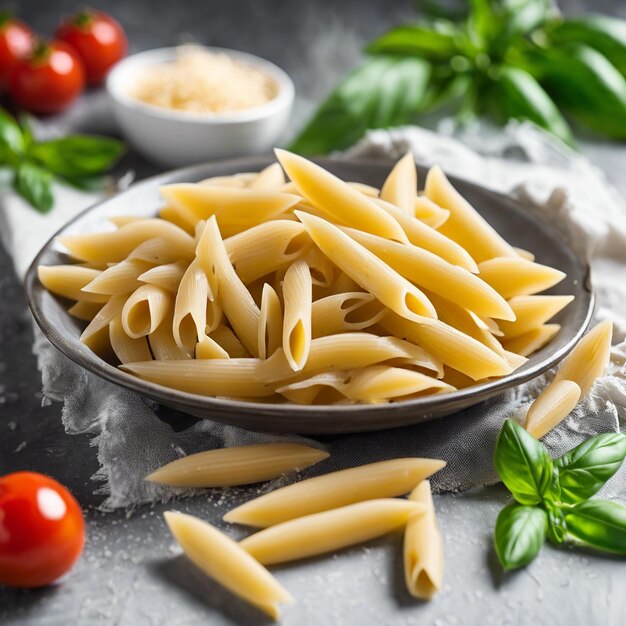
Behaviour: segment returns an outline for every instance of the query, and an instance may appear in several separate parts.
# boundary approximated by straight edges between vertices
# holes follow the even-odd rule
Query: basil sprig
[[[525,566],[536,557],[546,539],[555,544],[571,541],[613,553],[626,555],[626,507],[611,501],[590,498],[617,472],[626,456],[626,436],[618,433],[601,434],[590,438],[558,459],[553,460],[544,446],[513,420],[506,420],[496,442],[495,465],[500,477],[515,499],[514,503],[504,508],[497,518],[494,535],[495,549],[501,564],[507,570]]]
[[[550,0],[470,0],[467,16],[443,16],[442,11],[413,23],[398,26],[381,35],[366,46],[367,59],[362,66],[351,73],[334,89],[293,142],[290,148],[305,154],[323,153],[347,147],[361,137],[367,129],[393,127],[415,120],[426,113],[444,106],[462,121],[481,115],[488,115],[503,123],[510,119],[529,120],[568,143],[574,144],[568,118],[608,137],[626,140],[626,21],[606,16],[586,16],[582,18],[564,19]],[[407,65],[398,76],[398,69],[408,60],[421,63],[420,67]],[[462,89],[448,89],[450,85],[462,85]]]
[[[0,108],[0,168],[10,168],[13,172],[13,188],[36,209],[43,213],[48,212],[54,205],[52,184],[55,179],[80,188],[96,188],[102,186],[103,180],[99,175],[110,168],[122,155],[125,146],[119,141],[111,138],[82,135],[74,135],[38,143],[33,134],[28,117],[24,115],[19,115],[19,121],[15,119],[7,112]]]

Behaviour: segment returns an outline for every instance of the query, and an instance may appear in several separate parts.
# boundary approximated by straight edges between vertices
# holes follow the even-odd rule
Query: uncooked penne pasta
[[[285,183],[285,177],[282,169],[279,163],[273,163],[254,176],[247,184],[248,189],[279,190]]]
[[[169,205],[161,208],[158,214],[160,218],[171,222],[189,234],[194,234],[194,230],[196,219],[192,213],[188,211],[184,211],[179,208],[170,207]]]
[[[358,182],[352,181],[346,183],[351,187],[357,190],[364,195],[370,197],[378,197],[380,193],[379,189],[373,186]],[[294,189],[296,189],[295,186],[294,184]]]
[[[343,232],[336,226],[327,221],[296,210],[296,214],[303,223],[315,243],[327,257],[331,258],[336,265],[353,279],[365,290],[372,294],[381,302],[401,316],[414,321],[422,321],[426,318],[436,318],[436,311],[430,302],[420,290],[371,252]]]
[[[321,252],[319,248],[313,246],[305,253],[304,258],[309,268],[313,285],[324,288],[330,288],[335,279],[335,266],[333,262]]]
[[[412,596],[422,599],[430,599],[443,588],[444,566],[444,548],[441,533],[436,518],[429,480],[424,480],[409,494],[409,500],[421,504],[424,509],[423,513],[409,517],[405,532],[403,553],[405,578],[407,589]]]
[[[282,345],[285,356],[292,370],[299,371],[304,367],[309,354],[311,343],[311,316],[312,288],[311,275],[307,263],[301,259],[293,263],[287,271],[284,278],[282,291],[283,293],[284,311],[282,337]]]
[[[435,229],[439,228],[448,218],[451,213],[447,210],[443,209],[424,195],[416,197],[414,207],[414,211],[413,213],[415,217],[429,226]]]
[[[175,293],[177,292],[182,278],[188,266],[183,261],[160,265],[152,267],[137,277],[139,281],[159,287]]]
[[[479,263],[479,275],[481,279],[490,285],[504,298],[509,299],[515,296],[536,294],[555,285],[565,277],[564,273],[548,266],[528,261],[518,257],[497,257]]]
[[[515,321],[503,321],[499,322],[499,328],[503,332],[506,339],[518,336],[542,325],[553,317],[570,303],[574,298],[573,296],[563,295],[532,295],[528,296],[516,296],[508,301],[516,316]]]
[[[69,314],[78,319],[85,321],[91,321],[103,306],[102,303],[89,302],[82,300],[78,301],[67,310]]]
[[[88,284],[98,276],[101,272],[100,270],[83,267],[76,265],[67,265],[45,266],[40,265],[37,270],[39,280],[46,289],[56,295],[73,300],[82,300],[90,302],[103,303],[110,299],[107,295],[87,293],[82,291],[82,288]]]
[[[375,299],[373,295],[365,292],[345,292],[325,297],[312,303],[312,334],[313,338],[347,332],[354,332],[362,330],[377,323],[387,312],[384,306]]]
[[[146,336],[140,336],[135,338],[128,336],[123,327],[119,314],[109,324],[109,337],[111,346],[116,356],[122,364],[130,362],[137,362],[141,361],[146,362],[152,360],[152,356]]]
[[[151,285],[143,285],[134,291],[125,302],[121,314],[121,320],[124,331],[130,338],[138,338],[153,333],[163,321],[172,308],[171,294],[167,291]]]
[[[563,379],[549,384],[532,403],[527,413],[525,428],[535,439],[540,439],[568,416],[581,398],[581,388],[577,383],[570,380]]]
[[[277,478],[288,472],[300,471],[327,458],[329,454],[322,450],[295,443],[268,443],[237,447],[229,447],[202,452],[183,457],[161,467],[145,478],[150,481],[173,486],[206,488],[245,485],[262,482]]]
[[[150,263],[137,259],[127,259],[114,265],[103,271],[81,290],[85,292],[113,296],[127,294],[135,290],[141,284],[138,279],[139,276],[154,266]]]
[[[258,344],[259,358],[264,359],[268,358],[282,345],[283,333],[283,319],[282,306],[279,298],[276,292],[271,285],[265,283],[263,286],[260,310],[260,317],[258,335]]]
[[[294,518],[321,512],[367,500],[383,498],[390,498],[408,493],[420,482],[445,467],[446,462],[435,459],[404,458],[379,462],[339,471],[301,481],[263,495],[229,511],[224,517],[225,521],[259,527],[268,527]]]
[[[302,157],[283,150],[276,149],[275,153],[279,161],[302,195],[311,203],[330,217],[347,226],[357,226],[369,232],[400,241],[407,241],[407,237],[399,224],[383,210],[361,193],[321,167]]]
[[[209,336],[204,335],[197,343],[195,349],[195,359],[227,359],[231,357],[222,346]]]
[[[387,177],[380,192],[380,198],[396,206],[408,214],[414,216],[415,204],[417,197],[417,173],[413,156],[410,150],[397,162]]]
[[[221,346],[231,358],[249,358],[251,355],[244,346],[232,330],[228,326],[220,325],[214,330],[210,332],[209,337]]]
[[[426,178],[425,189],[426,196],[443,208],[450,211],[450,216],[439,228],[440,232],[463,246],[470,254],[477,263],[495,257],[516,257],[517,253],[513,249],[484,219],[451,184],[439,166],[433,166],[429,171]]]
[[[182,278],[176,294],[173,317],[173,336],[176,343],[180,348],[190,352],[196,344],[205,334],[207,323],[207,310],[209,299],[209,283],[205,272],[197,259],[189,265]]]
[[[182,360],[192,358],[193,352],[177,344],[173,335],[173,315],[171,309],[161,324],[148,336],[148,340],[150,348],[155,360]]]
[[[193,254],[191,250],[188,253],[180,254],[176,247],[172,246],[168,240],[162,237],[153,237],[141,243],[128,254],[128,259],[136,259],[148,262],[153,265],[157,265],[176,262],[180,260],[187,266]]]
[[[293,599],[290,595],[269,572],[234,541],[208,523],[186,514],[171,511],[164,514],[167,523],[174,537],[190,560],[205,573],[239,597],[259,608],[275,620],[280,616],[279,603],[292,603]]]
[[[527,357],[543,347],[552,340],[562,327],[558,324],[544,324],[517,336],[507,339],[503,339],[502,345],[505,350]]]
[[[257,381],[254,376],[255,369],[258,364],[258,359],[249,359],[231,358],[229,359],[197,359],[173,361],[158,361],[130,363],[125,363],[122,369],[148,381],[190,393],[208,396],[216,396],[259,397],[272,395],[274,390],[271,385]]]
[[[404,525],[410,517],[423,513],[424,507],[419,503],[401,499],[374,499],[290,520],[260,531],[242,540],[239,545],[261,563],[266,565],[287,562],[330,552],[376,538]]]
[[[89,338],[108,326],[111,321],[121,313],[126,301],[126,296],[117,296],[111,298],[97,313],[82,333],[80,337],[81,342],[86,343]]]

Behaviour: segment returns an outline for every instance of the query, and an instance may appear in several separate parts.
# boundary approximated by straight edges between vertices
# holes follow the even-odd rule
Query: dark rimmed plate
[[[588,326],[594,308],[588,266],[575,255],[567,240],[542,218],[539,211],[476,185],[456,178],[450,178],[454,185],[509,242],[536,254],[537,261],[564,271],[568,277],[548,293],[575,295],[575,300],[553,320],[563,326],[551,343],[533,355],[526,364],[507,377],[447,394],[382,405],[308,406],[232,401],[189,394],[141,380],[116,368],[98,357],[78,340],[84,325],[66,312],[67,303],[49,293],[38,280],[36,268],[40,264],[50,265],[66,262],[67,258],[54,247],[54,237],[41,250],[27,273],[25,284],[27,299],[34,318],[51,343],[72,360],[100,377],[171,407],[200,418],[207,418],[253,430],[310,434],[327,434],[378,430],[415,423],[445,416],[471,406],[536,377],[559,362],[573,347]],[[209,177],[259,170],[273,161],[270,156],[215,162],[165,173],[140,182],[129,189],[86,210],[65,225],[55,236],[79,230],[87,223],[106,221],[106,217],[115,214],[145,215],[156,210],[162,203],[158,191],[160,185],[178,182],[193,182]],[[393,165],[392,161],[346,161],[320,158],[319,163],[342,178],[380,186]],[[418,168],[421,181],[425,174],[424,168]]]

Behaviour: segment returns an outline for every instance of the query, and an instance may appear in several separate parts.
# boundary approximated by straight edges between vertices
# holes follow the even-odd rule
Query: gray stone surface
[[[31,349],[31,329],[21,290],[4,252],[0,251],[0,474],[21,469],[38,470],[55,476],[75,493],[84,507],[88,526],[88,540],[84,556],[69,576],[52,587],[36,591],[15,591],[0,586],[0,624],[118,624],[122,626],[173,624],[262,624],[268,620],[199,574],[178,552],[162,521],[163,506],[145,507],[131,513],[102,514],[95,508],[101,499],[91,478],[98,466],[88,434],[69,437],[62,432],[59,405],[42,406],[39,376]],[[275,573],[296,598],[297,604],[284,610],[284,625],[417,625],[491,624],[530,625],[618,625],[626,623],[626,570],[621,560],[584,552],[546,547],[537,561],[519,573],[502,575],[490,545],[495,515],[508,499],[502,487],[437,497],[436,502],[446,542],[447,572],[445,591],[428,605],[411,600],[403,588],[400,537],[390,537],[325,558],[277,568]],[[312,98],[318,98],[339,73],[354,64],[361,42],[410,14],[411,2],[356,1],[330,2],[269,1],[191,2],[119,0],[91,3],[114,12],[129,30],[134,50],[177,42],[181,33],[191,33],[198,41],[244,49],[266,56],[282,65],[295,77],[300,96],[296,117],[305,116]],[[612,181],[626,195],[626,151],[621,144],[587,142],[584,150]],[[59,14],[74,8],[75,0],[19,0],[19,13],[41,31],[50,32]],[[207,492],[207,496],[175,504],[176,508],[219,522],[222,513],[251,491]],[[586,6],[626,15],[625,3],[589,1]],[[152,166],[133,159],[131,164],[142,176],[152,172]],[[585,4],[579,0],[566,4],[575,13]]]

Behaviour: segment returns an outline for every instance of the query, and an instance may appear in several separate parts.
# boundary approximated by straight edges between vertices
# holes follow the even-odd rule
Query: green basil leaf
[[[24,149],[24,139],[22,133],[18,124],[12,116],[0,107],[0,148],[3,154],[13,153],[15,155],[21,155]]]
[[[292,143],[289,149],[304,154],[322,154],[333,150],[346,148],[362,137],[367,129],[392,127],[406,123],[422,108],[430,75],[430,65],[425,61],[415,58],[403,58],[383,56],[376,56],[350,74],[330,95],[321,105],[311,120]]]
[[[504,0],[505,20],[505,24],[504,28],[508,36],[512,36],[516,34],[527,34],[539,27],[546,19],[550,11],[552,3],[546,0]]]
[[[555,503],[548,500],[544,504],[546,509],[548,521],[547,537],[553,544],[561,544],[565,539],[567,532],[567,528],[565,520],[565,515],[562,509]]]
[[[616,472],[620,467],[626,456],[626,436],[619,433],[606,433],[589,438],[578,446],[555,461],[555,466],[561,491],[561,501],[572,504],[586,500],[595,494]]]
[[[618,139],[626,139],[626,80],[615,67],[602,54],[587,46],[571,44],[562,48],[544,49],[534,55],[534,67],[543,86],[559,105],[564,108],[574,117],[596,132]]]
[[[496,89],[497,97],[495,101],[499,103],[501,111],[506,119],[511,118],[522,120],[528,120],[547,130],[565,142],[571,144],[573,140],[569,126],[550,97],[536,80],[527,72],[518,68],[503,66],[496,82]]]
[[[35,144],[30,148],[29,155],[56,175],[75,177],[98,174],[110,168],[120,158],[125,148],[120,141],[111,138],[81,135],[72,135],[66,137]]]
[[[529,563],[536,557],[545,541],[547,530],[547,513],[541,508],[516,504],[510,504],[499,513],[496,523],[494,537],[496,553],[503,568],[507,570],[523,567]]]
[[[85,191],[91,191],[96,192],[105,190],[109,185],[112,189],[113,187],[112,177],[105,175],[94,175],[90,176],[83,176],[74,178],[72,177],[58,177],[60,181],[78,189]]]
[[[24,145],[24,150],[26,153],[35,141],[33,130],[33,120],[32,116],[24,112],[20,112],[18,115],[18,122],[22,133]]]
[[[566,520],[568,532],[577,539],[598,549],[619,554],[626,555],[626,507],[611,501],[594,499],[579,503],[566,513]]]
[[[28,161],[22,161],[15,170],[14,186],[15,190],[35,208],[42,213],[46,213],[52,208],[54,201],[52,190],[52,175],[47,171],[36,164]]]
[[[596,50],[605,56],[622,74],[626,74],[626,20],[600,15],[587,15],[583,18],[562,21],[549,30],[550,41],[555,44],[576,43],[584,44]]]
[[[507,419],[504,423],[496,444],[495,457],[495,465],[499,475],[505,485],[520,504],[531,505],[540,503],[551,492],[553,477],[553,461],[543,445],[532,437],[527,431],[512,420]]]
[[[420,24],[400,26],[389,31],[370,43],[367,48],[367,52],[373,54],[388,54],[413,55],[434,61],[445,61],[458,52],[455,40],[457,33],[453,23],[442,21],[434,22],[432,27]]]
[[[495,3],[490,0],[470,0],[470,14],[467,21],[467,28],[470,38],[479,49],[485,51],[488,47],[491,40],[495,38],[501,29],[502,23],[501,17],[496,12]]]

